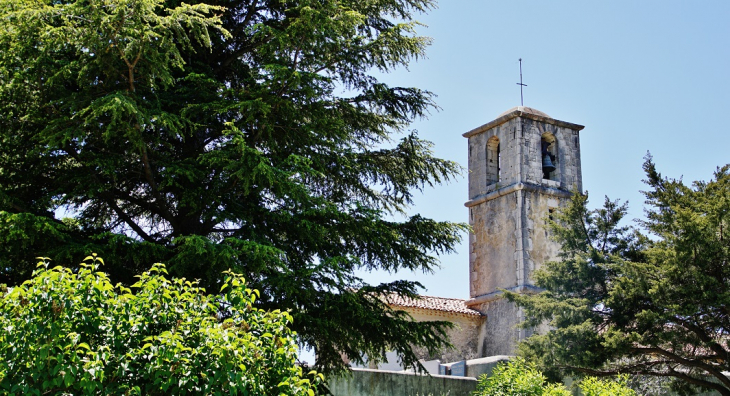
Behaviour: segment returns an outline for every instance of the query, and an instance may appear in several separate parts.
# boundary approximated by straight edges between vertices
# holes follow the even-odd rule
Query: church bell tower
[[[473,230],[469,238],[470,298],[466,304],[486,315],[486,326],[480,348],[482,356],[511,355],[515,353],[516,343],[530,335],[531,331],[515,327],[524,319],[521,310],[502,297],[500,288],[525,294],[539,291],[534,285],[533,272],[545,262],[556,259],[560,246],[550,238],[546,222],[553,211],[566,204],[573,190],[582,191],[582,186],[579,133],[584,126],[554,119],[542,112],[528,107],[520,106],[507,111],[488,123],[463,134],[468,140],[469,199],[465,204],[469,211],[469,221]]]

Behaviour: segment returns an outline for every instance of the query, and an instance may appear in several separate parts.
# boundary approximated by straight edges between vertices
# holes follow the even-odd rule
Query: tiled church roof
[[[394,294],[390,294],[387,299],[387,303],[392,306],[403,307],[416,308],[463,314],[473,316],[481,316],[481,313],[473,309],[469,308],[466,304],[466,300],[458,299],[427,296],[422,296],[418,299],[412,299]]]

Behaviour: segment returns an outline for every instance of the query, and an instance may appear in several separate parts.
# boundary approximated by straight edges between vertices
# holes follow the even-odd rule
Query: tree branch
[[[706,371],[711,375],[719,380],[725,387],[730,388],[730,380],[719,370],[715,366],[696,360],[684,358],[676,354],[658,347],[638,348],[631,348],[631,350],[639,353],[645,355],[657,354],[668,358],[674,362],[679,363],[686,367],[694,367],[702,369]],[[730,392],[729,388],[727,392]]]
[[[674,377],[698,386],[715,390],[725,396],[730,396],[730,390],[722,385],[715,382],[699,379],[684,373],[678,372],[672,369],[670,372],[662,372],[646,370],[624,370],[620,369],[616,370],[597,370],[581,367],[563,366],[562,368],[573,370],[579,372],[593,376],[599,377],[614,376],[621,374],[628,373],[643,375],[662,377]],[[636,368],[641,367],[637,365]]]
[[[130,217],[117,205],[115,198],[108,193],[105,193],[101,195],[104,198],[105,202],[117,215],[120,218],[128,225],[143,239],[148,242],[154,243],[158,242],[148,234]]]

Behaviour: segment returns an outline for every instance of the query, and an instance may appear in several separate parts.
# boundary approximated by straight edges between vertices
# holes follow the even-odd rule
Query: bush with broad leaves
[[[295,362],[297,347],[293,334],[288,327],[292,317],[286,312],[266,312],[253,305],[259,292],[247,288],[244,279],[235,273],[227,272],[219,293],[211,295],[194,283],[183,279],[167,279],[165,265],[156,264],[129,288],[111,284],[106,274],[99,271],[102,258],[91,256],[75,271],[60,267],[49,269],[48,260],[42,260],[32,278],[17,287],[4,289],[0,304],[0,393],[11,395],[72,394],[159,395],[313,395],[323,376],[312,371],[306,376]]]

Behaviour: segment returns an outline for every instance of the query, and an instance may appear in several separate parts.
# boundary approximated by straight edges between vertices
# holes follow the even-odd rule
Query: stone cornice
[[[482,203],[499,197],[519,190],[524,190],[543,193],[543,194],[566,198],[572,196],[570,192],[546,186],[529,183],[519,182],[520,183],[515,183],[490,192],[476,197],[468,201],[464,205],[467,207],[472,207]]]
[[[492,121],[465,133],[462,136],[467,138],[484,132],[494,127],[505,123],[515,118],[519,117],[531,119],[533,120],[567,128],[572,130],[579,131],[585,128],[584,126],[555,119],[528,112],[521,111],[517,109],[504,115],[503,115]]]
[[[504,293],[501,289],[493,292],[477,296],[466,301],[466,306],[472,306],[481,304],[497,300],[502,298]],[[504,290],[522,294],[534,294],[538,293],[543,290],[535,286],[529,285],[520,285],[505,289]]]

